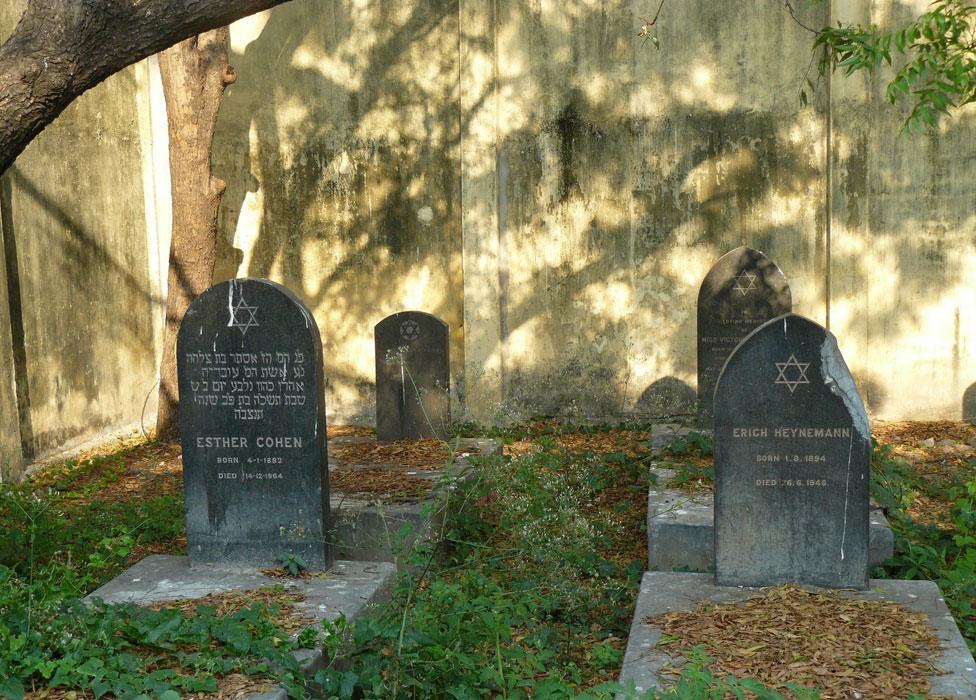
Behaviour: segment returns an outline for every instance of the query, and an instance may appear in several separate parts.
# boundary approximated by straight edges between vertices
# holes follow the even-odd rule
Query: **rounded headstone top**
[[[189,306],[181,323],[179,334],[180,338],[201,328],[200,319],[201,314],[207,315],[206,323],[209,328],[220,324],[215,323],[214,314],[225,316],[226,328],[233,328],[239,331],[243,340],[252,329],[261,328],[262,321],[267,326],[278,326],[282,321],[286,321],[291,313],[297,312],[302,317],[303,323],[320,346],[320,335],[318,326],[313,315],[303,301],[287,287],[267,279],[259,278],[234,278],[214,285],[197,297]]]
[[[374,329],[386,328],[388,326],[403,321],[402,317],[412,318],[419,321],[421,320],[436,324],[446,329],[448,328],[448,324],[444,321],[436,316],[428,312],[416,310],[406,310],[393,313],[376,323]]]
[[[698,302],[699,313],[720,310],[716,308],[733,302],[741,306],[755,306],[759,308],[775,310],[776,315],[792,308],[791,291],[786,277],[776,263],[762,251],[743,245],[726,253],[716,262],[705,276],[699,289]]]
[[[721,409],[727,412],[730,406],[728,395],[740,395],[746,386],[754,397],[768,397],[775,388],[788,391],[790,398],[800,399],[807,393],[812,400],[822,401],[832,396],[841,401],[860,438],[870,441],[870,430],[867,412],[852,375],[843,358],[835,336],[820,324],[808,318],[791,312],[767,321],[748,334],[731,353],[722,368],[715,388],[714,401],[716,418]],[[738,410],[765,411],[767,399],[740,406]]]

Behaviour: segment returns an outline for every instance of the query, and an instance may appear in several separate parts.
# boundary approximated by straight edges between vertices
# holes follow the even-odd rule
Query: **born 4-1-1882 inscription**
[[[868,580],[869,481],[870,435],[866,411],[833,335],[811,320],[790,313],[761,325],[736,348],[723,368],[714,397],[716,581],[720,585],[769,585],[792,582],[831,587],[866,588]]]
[[[284,287],[262,279],[237,279],[215,285],[193,302],[180,326],[177,351],[188,548],[191,561],[271,565],[289,553],[298,554],[313,568],[325,568],[330,563],[326,537],[330,521],[321,340],[315,320],[302,302]]]

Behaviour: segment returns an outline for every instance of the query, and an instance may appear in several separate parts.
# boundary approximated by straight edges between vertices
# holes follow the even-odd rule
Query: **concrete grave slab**
[[[313,620],[313,625],[325,620],[337,620],[341,614],[350,621],[361,615],[371,606],[383,603],[389,598],[395,575],[395,566],[389,562],[334,561],[329,570],[311,578],[282,579],[268,576],[256,568],[214,563],[190,564],[189,557],[151,554],[87,596],[85,600],[101,599],[107,603],[131,603],[142,605],[185,599],[192,599],[239,590],[251,590],[267,586],[282,585],[288,590],[302,595],[304,600],[294,605]],[[325,665],[321,648],[295,651],[304,673],[308,678]],[[281,687],[273,686],[267,692],[251,694],[246,700],[283,700],[288,696]]]
[[[660,676],[662,669],[682,664],[682,658],[669,655],[666,647],[657,646],[662,636],[659,628],[640,622],[646,617],[678,610],[694,610],[703,600],[718,603],[743,601],[760,593],[760,588],[716,586],[713,575],[679,572],[645,572],[643,577],[619,681],[626,686],[632,681],[640,693],[650,689],[663,689],[667,681]],[[904,581],[871,579],[866,591],[830,590],[831,594],[865,600],[882,600],[899,604],[917,613],[925,614],[935,634],[941,642],[941,654],[934,665],[943,673],[930,678],[932,695],[959,698],[976,698],[976,664],[936,585],[927,581]],[[804,586],[807,590],[819,590],[814,587]]]
[[[394,464],[376,465],[330,464],[330,471],[335,475],[343,470],[382,467],[431,481],[431,490],[429,495],[414,502],[392,502],[379,495],[375,497],[344,493],[334,486],[331,490],[331,514],[334,531],[334,550],[336,558],[363,561],[395,561],[397,549],[410,547],[418,538],[427,539],[434,536],[443,521],[443,511],[433,509],[445,488],[454,488],[452,478],[463,479],[470,475],[471,457],[484,457],[502,454],[502,442],[493,439],[465,438],[457,441],[455,461],[448,469],[430,470],[407,468]],[[330,440],[330,446],[335,445],[369,442],[371,438],[347,437]],[[405,542],[397,544],[396,537],[403,525],[411,525],[412,532]]]
[[[715,565],[714,544],[714,494],[709,491],[691,491],[665,486],[677,474],[674,469],[652,468],[651,473],[657,477],[657,485],[652,484],[649,490],[647,525],[649,569],[662,571],[683,570],[701,572],[712,571]],[[869,565],[878,567],[894,555],[894,535],[884,514],[879,507],[872,505],[869,511]]]

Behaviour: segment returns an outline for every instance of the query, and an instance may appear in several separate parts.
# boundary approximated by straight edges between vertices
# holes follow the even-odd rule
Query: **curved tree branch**
[[[190,37],[227,24],[250,14],[281,4],[288,0],[72,0],[28,0],[26,10],[10,37],[0,47],[0,174],[4,173],[24,148],[78,96],[125,67]]]

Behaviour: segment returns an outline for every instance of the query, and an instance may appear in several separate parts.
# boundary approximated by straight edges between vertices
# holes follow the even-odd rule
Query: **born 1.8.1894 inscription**
[[[742,246],[731,251],[720,258],[705,277],[700,288],[697,305],[698,331],[698,419],[700,427],[711,428],[713,394],[719,374],[727,358],[742,339],[758,326],[772,318],[790,312],[792,307],[791,294],[786,278],[777,265],[763,253],[750,247]]]
[[[720,585],[762,586],[790,582],[841,588],[866,588],[868,581],[869,483],[870,433],[865,408],[833,335],[811,320],[788,313],[759,327],[733,351],[719,378],[714,404],[716,581]]]
[[[237,279],[215,285],[195,300],[187,311],[179,330],[177,356],[188,548],[191,562],[223,562],[267,566],[290,553],[302,556],[311,568],[326,568],[330,562],[326,538],[329,525],[328,473],[321,341],[316,322],[304,304],[287,289],[266,279]]]

